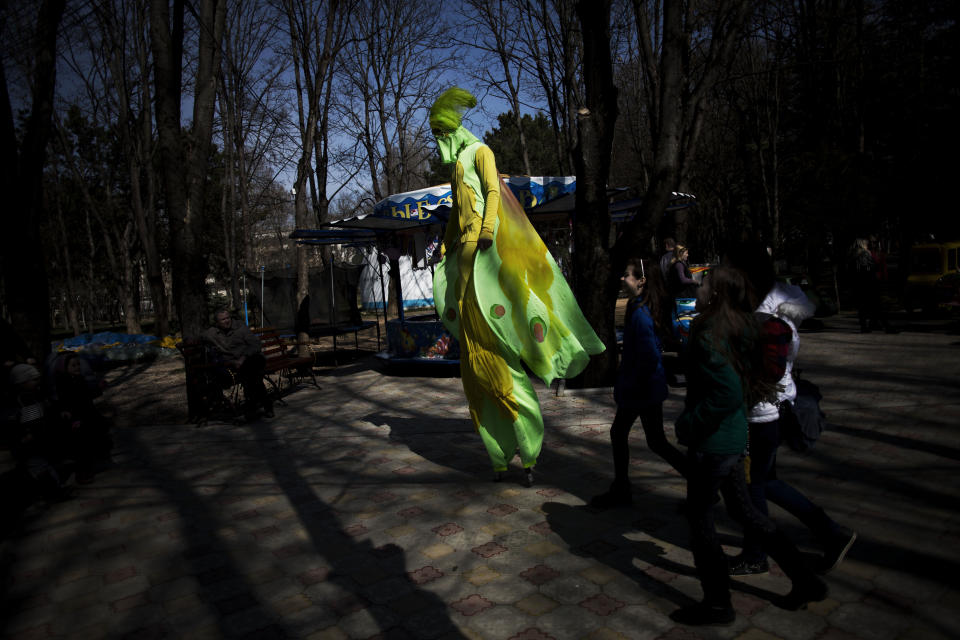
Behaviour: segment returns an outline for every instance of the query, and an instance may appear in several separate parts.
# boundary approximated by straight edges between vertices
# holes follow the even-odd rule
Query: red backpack
[[[778,383],[785,374],[791,345],[793,337],[793,328],[787,323],[775,315],[757,312],[756,316],[761,326],[761,334],[760,341],[763,354],[763,377],[765,381],[774,384]]]

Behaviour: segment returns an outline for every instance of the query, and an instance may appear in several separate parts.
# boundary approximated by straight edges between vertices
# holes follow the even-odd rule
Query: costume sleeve
[[[539,235],[527,218],[522,206],[506,185],[501,182],[494,231],[494,248],[476,253],[473,272],[474,290],[486,324],[500,340],[503,351],[521,358],[535,375],[548,384],[557,378],[571,378],[583,371],[592,355],[602,352],[605,347],[584,316],[559,268]]]
[[[475,158],[475,166],[481,182],[485,207],[479,238],[492,240],[494,235],[494,228],[500,203],[500,182],[493,153],[490,148],[484,145],[477,150]]]

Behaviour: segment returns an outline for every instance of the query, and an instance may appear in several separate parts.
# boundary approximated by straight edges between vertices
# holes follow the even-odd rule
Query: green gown
[[[472,420],[485,445],[495,471],[503,471],[517,450],[525,469],[535,464],[543,442],[543,422],[537,397],[522,363],[549,385],[556,378],[574,377],[584,369],[591,355],[602,352],[605,348],[583,315],[560,270],[514,195],[497,175],[490,150],[475,139],[457,152],[452,185],[454,203],[444,240],[444,257],[434,275],[434,297],[436,309],[449,332],[459,339],[461,348],[461,377]],[[476,241],[492,233],[493,247],[478,252]],[[495,219],[490,218],[492,208],[484,205],[497,203]]]

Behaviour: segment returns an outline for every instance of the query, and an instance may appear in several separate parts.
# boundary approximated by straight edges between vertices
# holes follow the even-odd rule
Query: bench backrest
[[[258,336],[261,342],[261,352],[268,361],[272,359],[282,358],[286,356],[286,347],[280,335],[272,328],[253,329],[253,333]]]

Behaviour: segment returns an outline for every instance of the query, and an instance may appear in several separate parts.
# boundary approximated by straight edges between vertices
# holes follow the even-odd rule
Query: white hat
[[[31,365],[22,363],[14,366],[10,372],[10,382],[14,385],[18,385],[38,379],[42,376],[41,375],[37,368]]]

